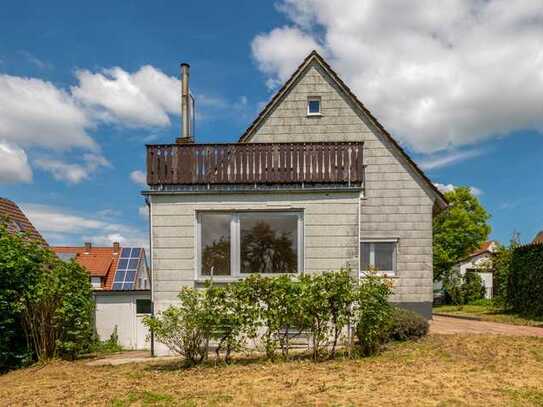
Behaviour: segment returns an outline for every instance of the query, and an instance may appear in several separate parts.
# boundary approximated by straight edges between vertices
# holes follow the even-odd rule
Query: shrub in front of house
[[[391,321],[392,307],[387,300],[392,292],[390,281],[378,276],[373,273],[369,273],[365,278],[361,279],[355,293],[355,304],[356,310],[354,314],[355,330],[357,340],[358,350],[362,356],[368,356],[377,353],[388,338],[387,331]]]
[[[335,357],[338,348],[349,327],[354,327],[357,348],[362,355],[370,355],[378,351],[386,340],[392,309],[387,300],[391,293],[391,281],[372,273],[357,283],[350,275],[349,269],[337,272],[301,276],[297,278],[285,275],[274,277],[264,277],[256,274],[237,282],[226,285],[209,284],[205,289],[184,288],[179,295],[180,304],[171,306],[155,316],[145,318],[144,322],[154,334],[156,340],[166,345],[172,352],[183,356],[187,365],[195,365],[205,360],[210,350],[215,349],[217,361],[224,355],[224,361],[229,362],[232,353],[243,349],[249,339],[253,340],[269,359],[275,359],[279,351],[283,359],[288,359],[296,339],[303,337],[308,340],[308,346],[314,360],[320,360],[326,357]]]
[[[543,315],[543,244],[532,244],[515,248],[512,253],[507,293],[507,302],[513,311],[526,315],[542,317]]]
[[[427,335],[429,330],[429,324],[427,320],[419,314],[415,312],[397,307],[393,307],[390,325],[388,332],[388,338],[397,341],[415,340]]]

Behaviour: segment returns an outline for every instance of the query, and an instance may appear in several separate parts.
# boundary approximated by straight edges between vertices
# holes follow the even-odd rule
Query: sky
[[[0,11],[0,195],[18,203],[51,244],[111,244],[114,240],[126,245],[147,245],[147,220],[143,197],[146,143],[172,143],[179,134],[179,64],[185,61],[191,65],[191,89],[196,99],[196,142],[235,142],[273,94],[312,49],[317,49],[442,191],[461,185],[469,185],[491,215],[492,238],[507,243],[515,230],[523,241],[530,241],[543,226],[543,7],[539,1],[422,0],[415,2],[391,0],[300,0],[211,2],[207,1],[30,2],[5,0]]]

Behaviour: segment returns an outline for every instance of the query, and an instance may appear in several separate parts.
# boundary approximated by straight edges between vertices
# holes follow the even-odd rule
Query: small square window
[[[308,98],[307,110],[307,114],[310,115],[321,115],[321,101],[320,97],[312,97]]]
[[[137,299],[136,302],[136,313],[139,314],[151,314],[152,312],[152,305],[151,300],[147,299]]]
[[[396,274],[396,258],[397,242],[393,241],[386,241],[382,242],[361,242],[361,271],[366,272],[371,269],[383,274]]]

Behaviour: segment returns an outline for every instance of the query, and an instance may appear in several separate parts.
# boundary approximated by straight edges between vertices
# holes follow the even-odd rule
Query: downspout
[[[145,197],[145,202],[148,208],[149,230],[148,229],[149,245],[149,259],[150,277],[151,299],[151,316],[153,319],[155,315],[154,306],[154,289],[153,256],[153,252],[152,229],[151,204],[149,197]],[[150,330],[151,350],[151,356],[153,357],[155,356],[154,345],[154,333],[152,329]]]

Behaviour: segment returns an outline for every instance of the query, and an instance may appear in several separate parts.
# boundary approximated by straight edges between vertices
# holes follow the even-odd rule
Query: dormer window
[[[310,116],[320,116],[321,114],[321,98],[319,97],[308,97],[307,108],[307,115]]]

